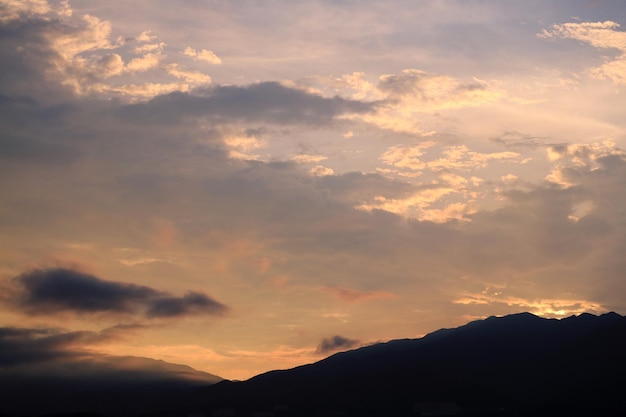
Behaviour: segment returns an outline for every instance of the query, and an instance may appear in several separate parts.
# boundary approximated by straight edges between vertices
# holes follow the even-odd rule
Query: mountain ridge
[[[222,404],[237,402],[244,397],[246,402],[261,405],[269,401],[286,402],[287,397],[301,406],[301,414],[307,413],[305,404],[318,403],[319,409],[340,410],[348,415],[372,415],[380,404],[405,404],[393,408],[398,415],[409,414],[410,405],[424,401],[448,401],[462,404],[467,413],[478,413],[481,409],[514,410],[530,410],[537,416],[547,409],[553,414],[558,410],[569,413],[595,408],[594,399],[602,398],[602,390],[610,386],[609,380],[593,385],[590,380],[603,381],[604,376],[595,369],[626,370],[623,360],[615,366],[611,361],[621,352],[615,346],[626,349],[626,319],[617,313],[574,316],[561,319],[547,319],[526,313],[473,321],[457,328],[437,330],[418,339],[400,339],[338,353],[315,363],[286,370],[271,371],[236,384],[216,384],[206,398]],[[549,381],[578,368],[582,370],[583,376],[575,374],[571,377],[582,380],[574,391],[581,395],[586,392],[589,402],[573,395]],[[620,400],[604,405],[609,408],[626,405]],[[604,337],[601,348],[592,342],[600,336]],[[597,350],[611,353],[607,356],[598,355]],[[588,352],[578,346],[591,347]]]
[[[119,388],[81,393],[85,398],[75,395],[64,396],[66,401],[81,400],[75,407],[67,408],[52,401],[49,409],[7,407],[6,390],[1,395],[0,411],[14,416],[93,411],[110,416],[164,417],[195,414],[226,417],[252,417],[262,415],[269,417],[341,416],[346,417],[435,415],[439,412],[468,415],[597,415],[598,410],[608,415],[626,408],[626,400],[622,394],[625,387],[621,377],[626,371],[626,318],[614,312],[599,315],[585,314],[559,319],[549,319],[526,313],[476,320],[455,328],[443,328],[416,339],[397,339],[334,354],[317,362],[289,369],[269,371],[243,381],[223,380],[208,386],[199,381],[188,384],[159,384],[155,378],[143,387],[137,373],[134,380],[139,383],[129,393]],[[173,371],[164,373],[175,380],[176,372],[197,372],[190,367],[142,358],[158,369]],[[40,391],[43,385],[24,392],[22,402],[32,398],[51,399]],[[8,380],[0,378],[4,389]]]

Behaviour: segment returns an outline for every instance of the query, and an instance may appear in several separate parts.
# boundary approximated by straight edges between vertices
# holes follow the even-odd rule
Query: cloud
[[[126,64],[126,70],[129,72],[144,72],[154,68],[158,67],[161,58],[159,53],[148,53],[142,56],[134,58]]]
[[[175,77],[197,85],[210,84],[211,82],[211,77],[198,71],[191,71],[181,68],[179,64],[173,63],[166,67],[167,72]]]
[[[380,128],[397,132],[417,134],[424,137],[431,136],[438,131],[425,128],[436,119],[428,120],[427,118],[439,112],[480,106],[500,100],[505,96],[504,92],[482,80],[474,79],[470,82],[446,75],[428,73],[418,69],[405,69],[399,74],[389,74],[381,75],[377,87],[378,95],[383,97],[375,112],[363,114],[359,118]]]
[[[358,209],[367,211],[378,210],[382,210],[409,218],[413,218],[438,223],[444,223],[453,220],[469,221],[466,216],[471,213],[475,212],[471,205],[466,203],[449,203],[443,208],[436,208],[432,206],[445,197],[458,191],[451,187],[446,185],[427,186],[422,189],[402,198],[387,198],[383,196],[377,196],[371,201],[357,206]]]
[[[322,339],[322,340],[317,347],[316,353],[321,354],[327,354],[339,351],[346,350],[353,348],[360,345],[360,342],[357,340],[347,338],[337,335],[330,337]]]
[[[564,39],[575,39],[589,44],[600,49],[613,49],[618,51],[617,56],[610,58],[603,65],[594,68],[590,70],[591,75],[597,78],[610,80],[617,84],[626,85],[626,32],[620,30],[620,24],[609,20],[602,22],[587,22],[558,24],[554,24],[550,30],[544,30],[537,36],[547,39],[559,38]]]
[[[28,364],[71,359],[75,360],[92,356],[93,352],[85,348],[89,346],[103,344],[124,338],[136,330],[144,327],[139,325],[119,325],[96,332],[92,331],[70,331],[54,328],[40,328],[0,327],[0,366],[7,368]]]
[[[391,165],[397,168],[404,168],[416,171],[422,170],[426,168],[426,164],[422,158],[426,150],[436,145],[436,142],[432,141],[426,141],[414,146],[406,145],[396,145],[389,148],[381,155],[380,160],[386,164]]]
[[[247,86],[219,86],[207,89],[199,89],[189,93],[178,92],[157,97],[148,102],[127,106],[124,110],[128,117],[157,118],[169,121],[173,118],[198,117],[216,121],[221,120],[274,123],[280,125],[300,124],[318,127],[328,125],[338,117],[348,114],[369,112],[375,107],[375,103],[367,103],[345,99],[339,97],[327,98],[285,86],[276,82],[264,82]]]
[[[501,163],[506,162],[523,162],[523,159],[519,153],[510,151],[500,152],[484,153],[472,151],[464,145],[446,147],[443,151],[443,157],[428,162],[428,167],[435,171],[446,169],[466,170],[486,167],[490,161],[496,161]]]
[[[587,312],[602,313],[604,310],[600,304],[586,300],[572,299],[527,299],[503,295],[499,292],[490,295],[486,292],[482,292],[477,294],[467,294],[451,302],[458,304],[478,306],[489,305],[487,306],[499,305],[518,308],[521,311],[527,311],[539,315],[557,316],[564,317]]]
[[[299,155],[292,156],[292,160],[298,163],[308,164],[311,163],[318,163],[327,159],[327,157],[322,155],[312,155],[303,154]]]
[[[391,298],[395,295],[386,291],[376,290],[378,291],[361,291],[348,288],[330,287],[323,287],[322,290],[329,293],[338,298],[344,301],[353,302],[362,301],[372,299]]]
[[[205,61],[211,64],[218,65],[222,63],[222,60],[212,51],[204,49],[198,51],[188,46],[183,52],[184,55],[192,57],[196,59],[196,60],[200,60]]]
[[[228,311],[228,307],[206,295],[198,292],[190,292],[181,297],[176,297],[164,292],[146,286],[103,280],[95,276],[69,269],[59,268],[33,270],[13,278],[12,282],[15,299],[4,301],[31,315],[42,315],[69,312],[77,314],[127,314],[142,313],[149,318],[167,318],[201,314],[214,315],[223,315]]]
[[[57,102],[68,96],[117,95],[132,100],[145,99],[166,92],[187,90],[193,87],[210,83],[211,77],[197,70],[184,68],[165,54],[166,43],[159,41],[157,37],[147,30],[134,37],[115,35],[112,22],[85,13],[79,18],[72,17],[72,12],[67,2],[63,2],[58,10],[54,9],[46,1],[10,2],[5,1],[0,5],[7,9],[7,17],[0,19],[3,35],[0,46],[3,57],[10,58],[12,64],[0,70],[3,80],[0,84],[3,92],[15,91],[28,92],[31,96]],[[19,82],[28,77],[33,84]],[[184,81],[172,83],[172,78]],[[204,58],[206,53],[199,53]],[[145,78],[147,72],[150,76]]]
[[[330,168],[320,165],[316,165],[316,166],[310,169],[309,172],[312,175],[318,177],[334,175],[334,170]]]
[[[521,149],[528,148],[534,149],[549,146],[548,137],[539,137],[521,133],[516,131],[505,131],[504,133],[498,136],[490,138],[490,140],[507,148],[517,148]]]
[[[226,306],[213,299],[205,294],[197,292],[188,292],[182,297],[161,297],[153,301],[146,313],[147,317],[161,318],[162,317],[175,317],[199,314],[220,315],[224,314],[229,310]]]
[[[4,0],[0,5],[0,22],[5,22],[27,17],[39,15],[44,15],[51,12],[52,10],[47,0]]]

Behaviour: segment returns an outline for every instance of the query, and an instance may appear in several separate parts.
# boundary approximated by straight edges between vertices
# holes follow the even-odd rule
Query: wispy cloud
[[[355,302],[373,299],[389,298],[393,298],[395,294],[385,291],[361,291],[353,289],[348,288],[334,287],[323,287],[322,290],[329,293],[338,298],[344,301]]]

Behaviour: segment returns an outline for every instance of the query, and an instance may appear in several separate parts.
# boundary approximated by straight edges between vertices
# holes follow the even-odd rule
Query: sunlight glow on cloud
[[[421,158],[424,154],[426,149],[433,148],[437,143],[433,141],[425,141],[415,146],[401,145],[397,145],[389,148],[380,158],[384,163],[399,168],[407,168],[413,170],[421,170],[425,169],[427,165]]]
[[[588,22],[557,24],[553,25],[551,30],[543,30],[538,36],[548,39],[555,38],[580,40],[600,49],[615,49],[619,51],[619,55],[613,58],[609,58],[607,62],[599,67],[593,68],[591,74],[600,79],[607,79],[619,84],[626,84],[626,32],[620,29],[620,24],[608,20],[604,22]]]
[[[298,163],[306,164],[309,163],[318,163],[322,161],[327,159],[327,157],[320,155],[307,155],[301,154],[303,155],[296,155],[292,157],[292,160]]]
[[[52,10],[47,0],[4,0],[1,5],[0,22],[6,22],[19,19],[26,16],[35,15],[45,15],[51,12]]]
[[[172,63],[166,67],[166,71],[177,78],[182,79],[187,82],[194,84],[194,85],[209,84],[211,83],[211,77],[198,71],[192,71],[181,69],[180,65],[176,63]]]
[[[188,46],[183,52],[184,55],[192,57],[196,59],[208,62],[215,65],[218,65],[222,63],[222,61],[214,52],[204,49],[199,51],[194,49]]]
[[[383,102],[376,114],[363,116],[363,120],[385,129],[427,136],[433,135],[437,131],[427,128],[420,120],[423,116],[446,110],[478,106],[502,99],[503,93],[489,88],[487,84],[483,81],[474,78],[471,83],[466,83],[452,77],[427,73],[416,69],[406,69],[400,74],[386,74],[380,76],[379,83],[376,88],[384,98]]]
[[[316,165],[316,166],[310,169],[309,171],[311,175],[318,177],[329,176],[334,175],[335,171],[331,168],[326,167],[321,165]]]
[[[266,142],[253,136],[240,136],[229,136],[224,139],[225,144],[229,149],[230,147],[229,156],[234,159],[249,160],[256,160],[260,158],[258,154],[253,154],[250,152],[263,148]]]
[[[452,301],[456,304],[471,305],[480,305],[503,304],[508,306],[520,308],[524,310],[540,316],[557,317],[562,317],[589,312],[602,313],[607,311],[600,303],[587,300],[575,299],[527,299],[511,296],[504,296],[501,294],[490,295],[479,293],[481,294],[470,294]]]
[[[445,197],[458,191],[451,188],[443,187],[435,188],[425,189],[403,199],[390,199],[380,196],[375,197],[374,202],[362,204],[356,207],[361,210],[369,211],[376,210],[382,210],[409,218],[438,223],[445,223],[452,220],[465,221],[469,221],[467,215],[476,212],[475,206],[464,202],[459,202],[444,204],[442,209],[433,206]]]
[[[211,83],[211,77],[196,70],[183,69],[180,64],[167,59],[164,53],[165,43],[158,41],[157,36],[146,30],[134,38],[114,37],[112,22],[84,13],[80,19],[72,18],[72,10],[67,2],[62,2],[58,11],[53,10],[46,1],[12,2],[2,2],[8,13],[3,20],[16,20],[24,16],[38,16],[48,23],[35,29],[40,32],[41,37],[58,56],[50,58],[48,76],[60,80],[61,84],[69,87],[77,95],[94,94],[119,94],[135,99],[150,97],[170,91],[187,91],[190,87]],[[156,71],[160,73],[158,82],[129,83],[128,81],[150,71]],[[184,80],[186,84],[166,82],[169,75]],[[203,50],[197,54],[199,60],[210,58],[209,51]],[[126,44],[133,41],[140,44],[129,50]],[[57,16],[56,20],[51,20],[51,16]]]

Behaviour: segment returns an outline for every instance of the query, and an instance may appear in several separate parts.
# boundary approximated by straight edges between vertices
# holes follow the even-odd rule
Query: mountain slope
[[[292,404],[292,413],[301,415],[335,411],[348,415],[377,415],[382,412],[400,415],[414,415],[416,404],[436,402],[454,404],[469,413],[484,414],[496,410],[500,413],[531,412],[535,415],[563,413],[569,415],[602,408],[612,410],[626,405],[619,395],[605,396],[606,392],[616,392],[625,387],[618,377],[626,371],[623,353],[626,348],[626,319],[612,312],[598,317],[587,314],[560,320],[545,319],[526,313],[497,318],[492,317],[456,328],[437,331],[420,339],[392,341],[334,355],[317,363],[283,371],[273,371],[237,384],[217,384],[206,392],[207,403],[213,406],[239,406],[243,414],[252,408],[267,409],[274,404]]]
[[[173,404],[183,403],[180,396],[195,387],[202,387],[222,381],[220,377],[208,373],[195,370],[189,367],[141,357],[97,355],[83,358],[72,357],[66,360],[31,362],[13,366],[6,366],[0,369],[0,416],[4,413],[11,415],[34,415],[85,412],[95,412],[110,415],[132,415],[157,412],[162,409],[171,408]]]

